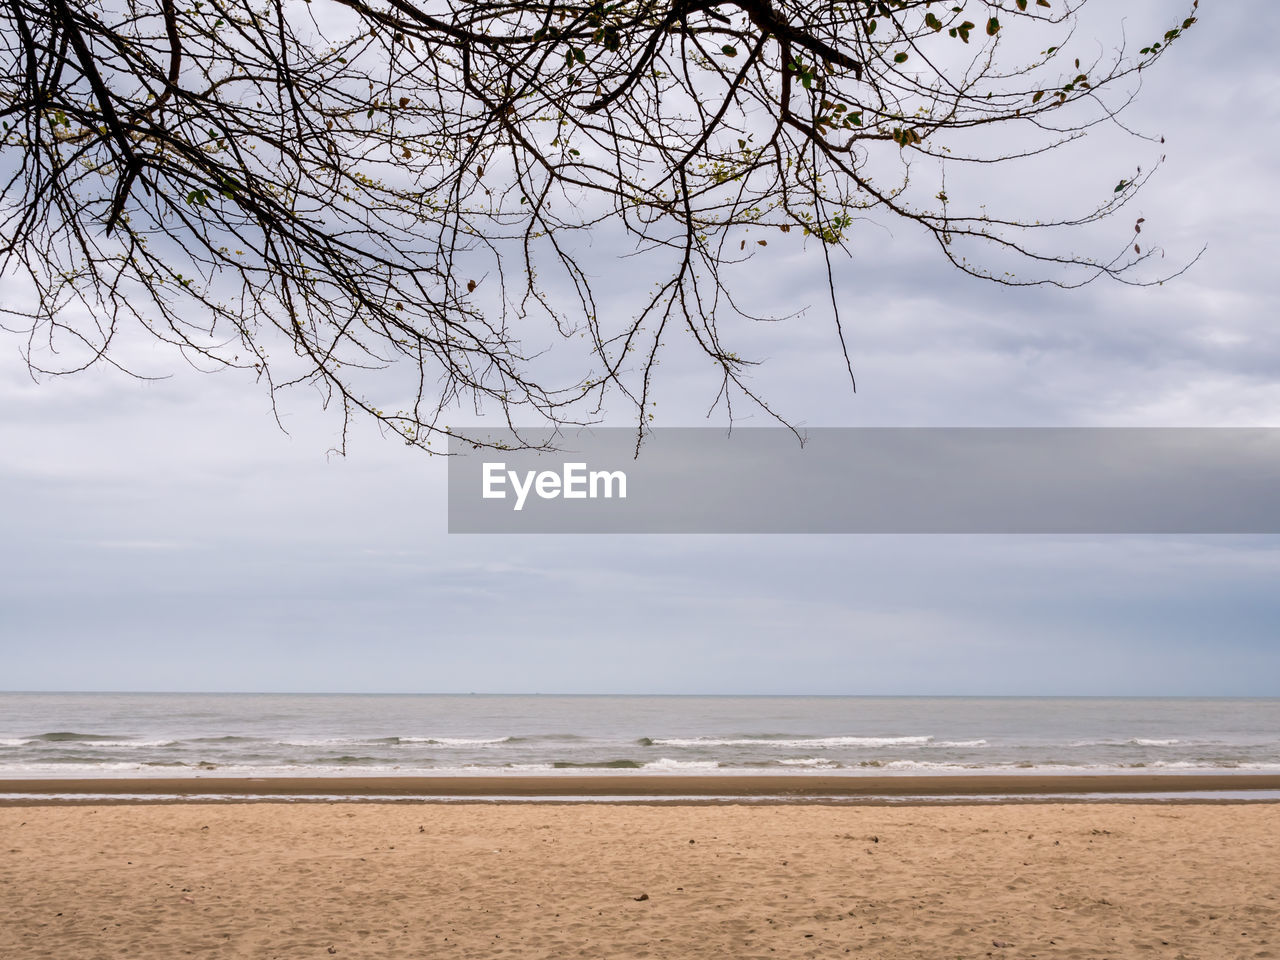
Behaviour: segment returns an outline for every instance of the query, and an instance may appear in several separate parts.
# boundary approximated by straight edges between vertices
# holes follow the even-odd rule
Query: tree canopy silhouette
[[[606,397],[624,396],[644,423],[662,339],[682,332],[715,363],[723,402],[746,399],[773,413],[723,335],[727,318],[754,317],[735,292],[734,268],[772,241],[804,246],[826,263],[834,335],[848,358],[832,264],[856,219],[870,214],[914,222],[957,269],[1001,283],[1074,285],[1105,277],[1144,283],[1131,270],[1151,254],[1125,227],[1123,249],[1092,257],[1062,252],[1062,234],[1116,215],[1151,173],[1135,172],[1073,217],[1042,220],[1003,215],[936,182],[920,190],[920,163],[933,172],[1008,161],[1053,149],[1116,117],[1136,93],[1138,77],[1195,21],[1195,5],[1165,33],[1077,60],[1071,44],[1081,5],[1059,0],[828,2],[804,0],[476,0],[2,0],[0,261],[7,288],[4,325],[25,335],[25,357],[34,373],[66,373],[118,359],[118,342],[140,330],[173,345],[195,364],[254,369],[273,395],[300,384],[317,385],[344,419],[366,414],[408,442],[424,445],[449,430],[446,411],[461,403],[559,425],[598,417]],[[655,284],[627,316],[603,316],[585,236],[612,236]],[[537,356],[548,333],[585,346],[569,373]]]

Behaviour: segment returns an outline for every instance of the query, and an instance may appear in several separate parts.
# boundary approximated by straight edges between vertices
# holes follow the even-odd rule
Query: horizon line
[[[1007,693],[690,693],[584,692],[421,691],[267,690],[225,690],[51,689],[0,690],[0,695],[146,695],[169,696],[262,696],[483,697],[678,698],[763,698],[862,699],[1124,699],[1132,700],[1209,699],[1221,700],[1280,699],[1280,694],[1240,694],[1190,693],[1171,694]]]

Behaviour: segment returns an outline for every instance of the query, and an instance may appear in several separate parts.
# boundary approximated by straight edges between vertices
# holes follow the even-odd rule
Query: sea
[[[0,779],[212,776],[241,777],[625,774],[922,775],[998,773],[1280,772],[1280,699],[697,696],[406,695],[181,693],[0,693]]]

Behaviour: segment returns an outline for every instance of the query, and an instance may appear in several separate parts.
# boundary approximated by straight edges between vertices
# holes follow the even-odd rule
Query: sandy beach
[[[1076,958],[1266,958],[1280,953],[1280,804],[1024,804],[915,806],[325,803],[12,804],[0,810],[0,956],[8,958],[220,957],[259,958],[729,957]]]

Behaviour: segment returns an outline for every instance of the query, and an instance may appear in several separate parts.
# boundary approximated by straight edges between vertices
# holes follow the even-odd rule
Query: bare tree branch
[[[782,420],[745,379],[750,366],[721,340],[726,318],[762,320],[734,297],[734,269],[778,235],[816,248],[827,274],[835,334],[853,379],[832,258],[857,220],[870,215],[906,220],[935,238],[948,263],[996,283],[1077,285],[1105,277],[1139,284],[1164,280],[1134,272],[1157,251],[1126,233],[1123,252],[1091,257],[1062,252],[1061,237],[1120,214],[1153,171],[1136,173],[1078,215],[1028,219],[987,211],[975,197],[923,192],[912,160],[944,167],[998,164],[1051,151],[1114,119],[1136,94],[1139,78],[1195,20],[1195,8],[1152,43],[1083,64],[1070,51],[1079,9],[1038,0],[971,0],[946,8],[918,0],[815,5],[804,0],[480,0],[168,0],[4,0],[0,14],[5,69],[0,77],[0,273],[30,295],[0,305],[34,372],[69,373],[96,363],[120,363],[118,339],[143,333],[171,344],[194,364],[254,369],[273,397],[300,384],[315,387],[344,417],[367,416],[413,445],[456,433],[444,420],[461,403],[515,421],[572,424],[597,418],[611,395],[633,404],[642,440],[665,337],[681,332],[716,365],[730,418],[735,396]],[[629,317],[604,317],[579,241],[608,236],[657,282]],[[589,345],[574,373],[557,375],[543,354],[546,334]],[[971,131],[1016,130],[1015,149],[973,149]]]

